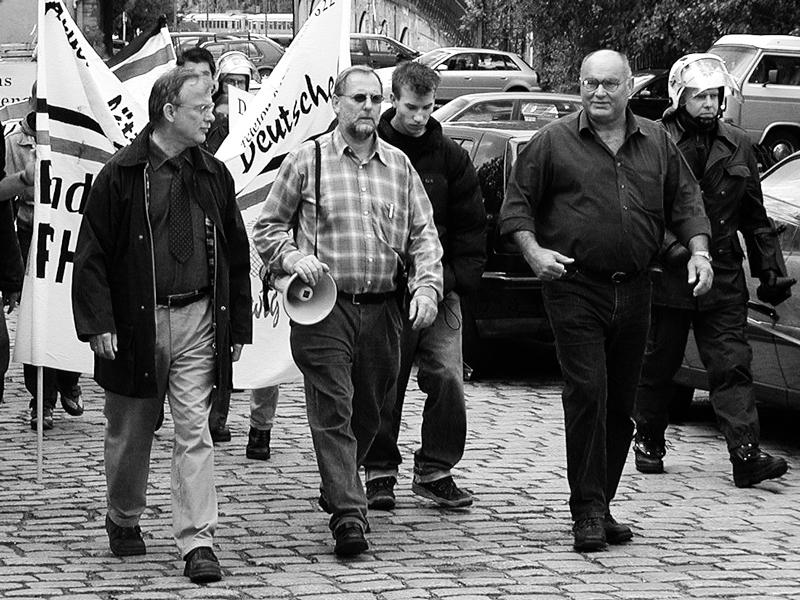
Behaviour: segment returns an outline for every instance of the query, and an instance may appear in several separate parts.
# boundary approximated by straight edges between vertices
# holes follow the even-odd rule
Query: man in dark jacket
[[[2,305],[0,305],[0,378],[0,403],[3,402],[5,375],[8,369],[10,360],[10,341],[6,324],[5,313],[5,307],[8,306],[8,313],[12,312],[16,305],[21,291],[24,271],[22,258],[18,241],[15,231],[13,208],[11,200],[15,194],[16,190],[24,186],[24,182],[20,181],[20,177],[26,177],[25,173],[16,173],[12,176],[18,181],[12,182],[6,176],[5,167],[5,146],[3,126],[0,122],[0,293],[2,293]]]
[[[218,517],[213,471],[213,444],[208,426],[209,398],[213,387],[230,387],[232,363],[252,336],[248,240],[235,197],[233,180],[224,165],[200,148],[212,121],[211,80],[178,67],[158,79],[149,98],[150,122],[129,147],[120,150],[99,172],[91,189],[77,242],[72,293],[75,324],[80,339],[89,342],[95,354],[95,380],[105,389],[105,468],[108,487],[106,525],[112,552],[119,556],[146,554],[138,522],[145,508],[150,452],[156,424],[165,394],[169,400],[175,430],[171,488],[174,537],[186,563],[184,572],[194,583],[220,580],[221,570],[212,548]]]
[[[743,253],[737,232],[741,231],[747,245],[751,274],[760,279],[767,292],[778,290],[778,277],[784,275],[777,237],[764,208],[754,152],[745,132],[719,119],[725,89],[737,94],[737,88],[721,59],[711,54],[692,54],[677,60],[670,73],[669,88],[672,105],[661,121],[678,146],[700,184],[712,231],[710,253],[715,275],[712,289],[705,296],[693,297],[684,275],[686,250],[676,241],[666,241],[662,272],[654,274],[652,323],[633,415],[637,425],[635,449],[636,468],[643,473],[662,473],[669,402],[673,391],[672,378],[682,362],[689,330],[692,325],[700,355],[709,377],[712,405],[728,445],[736,487],[746,487],[785,474],[788,465],[784,459],[770,456],[759,449],[759,425],[752,382],[751,364],[752,352],[745,335],[748,292],[742,267]]]
[[[415,330],[406,322],[401,340],[401,368],[396,386],[381,412],[381,427],[365,459],[367,496],[370,509],[391,510],[395,504],[394,488],[401,459],[397,444],[404,400],[413,362],[418,361],[418,385],[427,396],[424,408],[420,448],[415,451],[413,492],[446,507],[464,507],[472,504],[472,494],[459,488],[452,479],[451,470],[460,460],[464,452],[467,429],[466,409],[463,386],[461,296],[478,289],[486,259],[485,236],[486,217],[477,173],[466,151],[443,134],[441,126],[431,115],[439,77],[431,68],[415,62],[407,62],[397,67],[392,76],[392,108],[382,115],[378,130],[379,136],[405,153],[420,176],[432,205],[435,223],[443,249],[444,297],[433,325],[427,329]]]

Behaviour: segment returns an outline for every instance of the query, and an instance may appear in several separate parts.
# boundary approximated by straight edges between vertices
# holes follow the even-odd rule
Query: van
[[[745,103],[732,101],[726,106],[723,119],[741,127],[746,131],[753,142],[761,144],[775,162],[800,150],[800,37],[784,35],[754,35],[737,34],[722,36],[708,51],[721,57],[739,86]]]

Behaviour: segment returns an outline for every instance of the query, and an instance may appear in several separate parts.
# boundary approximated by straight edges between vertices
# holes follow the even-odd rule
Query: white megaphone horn
[[[284,309],[289,317],[297,323],[305,325],[315,324],[324,319],[331,311],[336,301],[337,289],[335,282],[329,274],[325,273],[315,286],[308,285],[296,273],[290,276],[275,277],[274,288],[282,293]]]

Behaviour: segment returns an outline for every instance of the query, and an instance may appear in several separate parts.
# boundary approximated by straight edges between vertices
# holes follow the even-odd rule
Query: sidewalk
[[[131,600],[293,598],[308,600],[525,599],[800,598],[800,480],[796,472],[748,491],[734,488],[724,442],[711,421],[671,427],[667,474],[643,476],[628,462],[614,510],[616,518],[635,527],[634,542],[589,555],[572,551],[559,384],[558,380],[467,383],[470,434],[466,454],[456,474],[458,483],[476,493],[472,509],[443,511],[410,493],[412,455],[418,435],[422,397],[415,385],[410,389],[401,441],[406,461],[401,467],[397,508],[393,513],[371,512],[370,550],[358,559],[335,559],[326,515],[317,508],[318,477],[304,410],[301,385],[283,386],[273,438],[273,457],[267,462],[246,460],[247,394],[234,394],[230,422],[234,440],[217,448],[220,525],[216,544],[225,579],[204,587],[188,583],[170,533],[169,474],[172,426],[169,413],[154,446],[148,509],[141,524],[149,550],[146,556],[121,559],[110,554],[103,524],[105,509],[102,451],[103,423],[101,390],[87,377],[82,377],[86,413],[74,419],[57,407],[55,429],[45,433],[44,480],[36,481],[36,434],[31,430],[20,365],[14,364],[6,379],[6,403],[0,406],[0,597],[32,599]],[[765,450],[786,456],[793,466],[800,464],[800,442],[765,440]]]

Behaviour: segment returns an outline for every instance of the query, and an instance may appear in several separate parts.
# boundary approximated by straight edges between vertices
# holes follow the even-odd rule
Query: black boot
[[[757,444],[745,444],[731,451],[730,457],[733,467],[734,484],[741,488],[753,486],[767,479],[778,478],[785,474],[788,468],[787,462],[783,458],[771,456],[761,451]]]
[[[635,453],[635,466],[638,471],[642,473],[653,474],[664,473],[663,459],[666,453],[665,442],[663,435],[648,435],[637,432],[635,439],[634,449]]]

